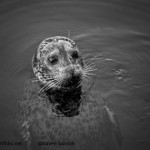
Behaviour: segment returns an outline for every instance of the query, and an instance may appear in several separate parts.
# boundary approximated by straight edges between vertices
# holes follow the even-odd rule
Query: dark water
[[[123,138],[122,150],[150,150],[150,69],[150,19],[150,2],[147,0],[92,0],[73,0],[60,0],[56,1],[52,0],[0,0],[0,50],[0,82],[1,86],[0,93],[0,141],[10,141],[19,140],[14,131],[14,125],[15,123],[13,115],[16,111],[17,107],[17,102],[21,94],[24,82],[29,76],[31,69],[31,58],[39,43],[44,39],[48,37],[57,35],[68,36],[76,42],[82,52],[83,48],[85,53],[96,55],[101,54],[101,59],[97,60],[96,63],[98,69],[96,86],[103,98],[110,102],[111,106],[118,117]],[[0,149],[5,149],[6,147],[0,147]],[[12,147],[7,147],[8,149],[12,149]]]

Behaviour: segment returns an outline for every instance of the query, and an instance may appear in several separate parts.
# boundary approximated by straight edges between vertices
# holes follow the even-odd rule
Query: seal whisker
[[[90,78],[88,75],[90,74],[86,74],[84,71],[83,73],[83,77],[87,77]]]
[[[85,73],[90,73],[96,71],[97,69],[93,70],[85,70]]]
[[[85,69],[86,67],[87,69],[90,68],[94,68],[96,66],[92,64],[90,65],[85,65]]]
[[[81,52],[83,52],[91,49],[85,48],[84,48],[84,50],[83,48]],[[89,53],[88,52],[88,54],[89,54]]]
[[[62,82],[63,80],[61,76],[57,81],[58,81],[57,84],[57,86],[61,86],[62,84]]]
[[[45,83],[47,84],[43,86],[39,92],[39,93],[45,91],[48,86],[52,83],[54,83],[54,80],[51,80],[47,83]]]
[[[53,87],[51,86],[56,86],[56,83],[52,82],[51,82],[45,90],[47,90],[51,88]]]
[[[59,87],[61,86],[62,82],[60,81],[56,83],[56,86]]]
[[[99,70],[92,67],[91,68],[87,68],[84,70],[88,72],[89,71],[94,71]]]
[[[96,75],[96,74],[88,72],[85,72],[86,75]]]
[[[84,71],[83,74],[90,75],[94,75],[96,74],[91,71]]]
[[[92,58],[98,58],[98,57],[102,57],[103,55],[102,54],[99,54],[95,56],[91,56],[91,58],[88,58],[88,57],[90,57],[90,54],[86,54],[83,56],[84,59],[87,59],[88,58],[88,59],[92,59]],[[87,58],[86,58],[87,57]]]
[[[32,82],[38,82],[39,80],[37,78],[36,80],[32,80]]]
[[[48,83],[42,87],[39,92],[39,93],[43,92],[46,87],[46,85],[47,87],[49,83]]]
[[[89,67],[84,69],[85,72],[89,72],[99,70],[93,67]]]
[[[89,60],[97,60],[102,58],[92,58]]]
[[[84,64],[87,65],[93,64],[94,66],[94,63],[92,62],[88,62]]]
[[[51,82],[49,83],[45,86],[44,87],[42,90],[43,91],[45,91],[49,89],[49,85],[53,83]]]
[[[102,59],[102,54],[99,54],[99,55],[91,57],[92,58],[85,58],[84,60],[86,63],[86,61],[90,62],[94,60],[97,60]]]
[[[83,72],[86,74],[90,73],[89,74],[91,73],[92,75],[93,71],[84,70]]]
[[[95,56],[93,56],[93,58],[102,57],[104,55],[100,53],[101,54],[99,54]]]
[[[91,64],[85,64],[85,68],[90,67],[95,67],[95,64],[93,63],[89,63]]]
[[[90,79],[88,78],[92,79],[88,76],[91,76],[92,74],[92,76],[97,74],[91,73],[97,70],[99,69],[93,68],[96,66],[92,63],[84,66],[86,67],[83,69],[83,78],[84,76],[87,80],[87,78]]]

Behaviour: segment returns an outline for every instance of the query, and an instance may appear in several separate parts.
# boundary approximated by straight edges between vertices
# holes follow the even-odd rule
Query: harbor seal
[[[78,84],[79,84],[82,79],[82,77],[86,72],[86,68],[84,68],[84,65],[83,60],[77,47],[74,41],[65,37],[59,36],[55,36],[57,37],[46,38],[48,39],[43,40],[39,46],[39,47],[34,56],[32,61],[32,65],[33,71],[35,75],[44,87],[41,91],[42,91],[53,88],[72,88]]]
[[[21,135],[27,147],[26,149],[49,150],[47,149],[56,150],[85,150],[83,149],[90,150],[114,150],[118,148],[118,145],[121,145],[121,136],[118,123],[114,114],[108,107],[107,102],[99,96],[99,91],[93,88],[87,80],[89,76],[94,69],[91,64],[86,64],[83,59],[78,47],[76,46],[75,42],[65,37],[57,36],[55,37],[48,38],[42,41],[34,55],[32,61],[32,65],[34,77],[27,80],[22,98],[19,102],[18,117],[18,123]],[[83,87],[89,87],[85,91]]]

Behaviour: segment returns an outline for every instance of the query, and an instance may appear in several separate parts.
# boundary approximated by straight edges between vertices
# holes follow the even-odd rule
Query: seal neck
[[[52,105],[52,114],[56,114],[54,115],[60,117],[60,116],[67,117],[71,117],[75,116],[79,114],[79,110],[81,101],[81,94],[82,94],[81,90],[81,86],[72,90],[61,91],[63,90],[59,89],[51,90],[53,89],[46,91],[47,96],[48,94],[49,101]]]

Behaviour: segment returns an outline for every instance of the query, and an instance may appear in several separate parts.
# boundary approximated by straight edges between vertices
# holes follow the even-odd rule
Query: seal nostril
[[[70,69],[70,74],[73,75],[74,75],[74,69]]]

